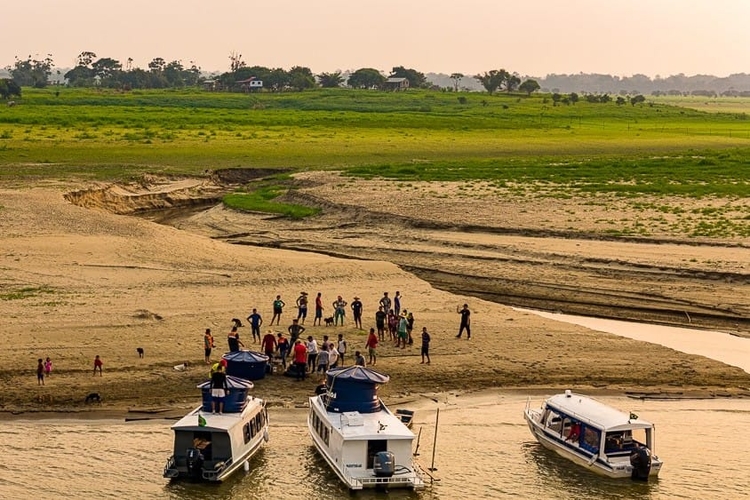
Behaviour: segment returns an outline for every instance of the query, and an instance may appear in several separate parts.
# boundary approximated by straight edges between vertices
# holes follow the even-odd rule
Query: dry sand
[[[199,398],[194,387],[208,375],[202,352],[202,330],[212,327],[220,355],[233,317],[245,318],[254,306],[269,322],[271,300],[280,293],[289,305],[281,323],[284,328],[292,321],[294,301],[300,291],[322,292],[327,305],[339,294],[348,300],[359,294],[365,305],[365,326],[372,326],[376,302],[384,291],[404,293],[404,306],[415,313],[417,332],[425,325],[432,334],[432,365],[421,365],[418,344],[403,350],[383,344],[376,368],[392,376],[384,395],[400,399],[443,392],[499,388],[568,388],[692,395],[750,395],[750,374],[712,360],[537,317],[479,297],[523,305],[537,305],[555,299],[571,312],[619,310],[619,303],[635,317],[674,322],[690,320],[705,326],[728,325],[746,334],[749,305],[747,240],[682,244],[671,235],[660,235],[649,241],[597,240],[583,219],[597,218],[590,207],[579,206],[581,239],[564,234],[570,215],[563,211],[556,226],[551,221],[560,208],[522,200],[489,202],[487,197],[451,197],[449,188],[434,195],[434,186],[413,186],[408,193],[387,193],[381,181],[345,181],[332,174],[304,174],[293,197],[323,206],[323,215],[299,222],[258,214],[240,214],[220,207],[170,218],[174,228],[126,214],[142,207],[208,202],[216,196],[216,186],[187,181],[151,181],[139,187],[114,186],[68,197],[90,209],[70,203],[64,195],[90,186],[50,186],[27,189],[0,185],[0,312],[5,353],[0,375],[3,381],[1,411],[90,411],[83,401],[88,392],[99,392],[104,402],[96,411],[192,407]],[[302,405],[318,380],[297,384],[285,377],[272,376],[256,383],[256,394],[278,405]],[[308,318],[308,332],[317,338],[344,333],[351,350],[364,347],[365,334],[348,323],[345,327],[312,327]],[[456,307],[466,301],[472,309],[472,340],[456,340]],[[36,386],[36,359],[51,356],[55,367],[44,388]],[[104,361],[104,377],[92,376],[93,359],[98,353]],[[191,367],[185,372],[174,371],[173,366],[188,361]],[[136,347],[145,348],[145,359],[138,359]],[[251,333],[244,327],[241,337],[247,342]],[[531,211],[545,217],[523,217]],[[417,277],[426,277],[444,291]],[[579,311],[574,305],[589,304]]]

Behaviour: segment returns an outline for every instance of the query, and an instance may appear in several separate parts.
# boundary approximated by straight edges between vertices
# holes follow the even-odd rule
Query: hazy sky
[[[89,51],[124,62],[130,57],[142,69],[155,57],[181,61],[187,66],[191,60],[205,70],[228,71],[230,52],[237,51],[248,65],[289,68],[295,65],[309,66],[314,73],[372,67],[388,72],[394,66],[407,66],[423,72],[461,73],[468,74],[503,68],[525,75],[543,76],[549,73],[604,73],[627,76],[638,73],[649,75],[750,73],[750,0],[400,0],[121,0],[31,0],[27,2],[7,0],[0,11],[0,68],[13,63],[15,57],[52,55],[57,67],[72,67],[79,52]]]

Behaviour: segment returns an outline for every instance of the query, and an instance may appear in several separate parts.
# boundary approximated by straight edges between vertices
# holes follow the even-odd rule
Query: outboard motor
[[[631,474],[631,479],[639,481],[647,482],[649,478],[652,463],[650,450],[644,446],[639,446],[630,454],[630,462],[633,468]]]
[[[395,457],[393,453],[389,451],[380,451],[375,454],[373,461],[373,469],[376,477],[392,477],[395,472]]]
[[[204,462],[204,457],[200,451],[196,448],[187,448],[187,465],[188,475],[195,479],[202,479],[202,470]]]

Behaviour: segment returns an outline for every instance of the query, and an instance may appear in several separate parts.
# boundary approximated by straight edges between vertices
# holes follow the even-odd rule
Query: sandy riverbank
[[[54,186],[30,189],[0,188],[0,240],[3,332],[7,359],[0,370],[5,389],[0,397],[1,411],[91,410],[82,402],[89,392],[99,392],[105,401],[96,410],[124,412],[127,408],[180,408],[193,406],[198,397],[194,386],[205,378],[207,368],[202,363],[202,331],[212,327],[220,352],[233,317],[245,318],[253,306],[269,321],[271,300],[279,293],[291,305],[300,291],[321,292],[328,305],[339,293],[348,300],[359,294],[365,305],[366,325],[370,325],[375,303],[385,290],[403,292],[405,307],[415,312],[417,329],[427,325],[433,336],[433,364],[420,365],[418,346],[402,350],[384,344],[376,367],[391,375],[393,381],[384,388],[385,397],[401,399],[423,394],[491,388],[588,388],[710,395],[748,395],[750,374],[708,359],[544,319],[473,296],[487,294],[486,287],[456,294],[438,289],[399,266],[469,276],[468,281],[498,277],[524,287],[543,286],[570,291],[569,300],[577,300],[575,290],[606,297],[611,292],[642,303],[645,297],[668,296],[697,312],[714,309],[746,312],[748,249],[727,244],[705,246],[607,241],[455,231],[443,226],[422,227],[372,217],[367,180],[355,188],[318,177],[310,191],[330,205],[321,217],[296,223],[266,216],[242,215],[218,207],[178,221],[179,229],[97,208],[89,209],[69,204],[62,195],[83,186]],[[298,385],[288,378],[272,376],[257,383],[256,393],[279,405],[302,405],[317,380]],[[365,335],[348,324],[344,327],[312,327],[306,332],[318,337],[343,333],[352,347],[363,347]],[[454,339],[458,320],[456,306],[468,301],[473,313],[472,341]],[[55,367],[44,388],[36,386],[36,358],[51,356]],[[442,222],[446,215],[436,204],[412,208],[414,217]],[[742,277],[732,282],[699,276],[709,261],[717,272]],[[92,376],[93,357],[98,354],[104,361],[104,377]],[[188,361],[192,367],[184,372],[174,371],[173,366]],[[653,272],[638,272],[628,281],[629,271],[642,269],[644,261]],[[292,307],[283,316],[282,326],[290,324]],[[481,217],[467,209],[461,220]],[[145,348],[145,359],[138,359],[135,347]],[[297,196],[314,196],[302,188]]]

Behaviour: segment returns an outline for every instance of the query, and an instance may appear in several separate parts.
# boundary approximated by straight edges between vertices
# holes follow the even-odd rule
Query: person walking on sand
[[[50,376],[52,369],[52,362],[50,357],[47,357],[44,363],[44,368],[45,376],[48,377]]]
[[[363,305],[359,297],[355,296],[353,301],[350,306],[353,312],[353,318],[356,326],[361,330],[362,329],[362,319]]]
[[[374,366],[376,364],[377,358],[378,337],[377,336],[374,328],[370,328],[370,331],[365,346],[368,350],[369,358],[369,364]]]
[[[250,323],[254,343],[261,341],[261,337],[260,330],[263,323],[262,316],[258,313],[256,308],[253,308],[251,314],[246,318]]]
[[[470,317],[471,313],[469,309],[468,304],[464,304],[461,310],[457,309],[457,313],[461,315],[459,330],[458,334],[455,338],[461,338],[463,331],[466,330],[467,340],[471,338],[470,321]]]
[[[99,372],[100,377],[102,376],[102,372],[103,362],[98,354],[95,356],[93,374],[96,375],[97,371]]]
[[[38,358],[37,375],[37,377],[38,385],[43,386],[44,384],[44,367],[42,358]]]
[[[340,294],[337,298],[337,300],[332,303],[334,310],[334,325],[338,326],[340,320],[342,327],[344,324],[345,314],[345,310],[347,303]]]
[[[273,312],[273,316],[270,325],[273,326],[274,322],[274,318],[276,321],[276,325],[278,326],[280,321],[281,315],[283,311],[284,306],[286,305],[282,299],[281,300],[281,295],[277,295],[275,300],[273,302],[272,306]]]
[[[431,339],[430,335],[428,332],[426,327],[422,327],[422,333],[421,338],[422,336],[421,355],[422,359],[421,363],[424,364],[425,362],[425,357],[427,360],[427,364],[430,364],[429,347]]]
[[[324,309],[322,300],[322,296],[321,292],[318,292],[315,301],[315,314],[314,321],[313,325],[321,326],[321,322],[323,317],[323,311]]]
[[[298,309],[298,314],[297,319],[300,320],[301,324],[304,324],[307,315],[308,307],[308,296],[307,292],[302,291],[296,301],[296,305]]]
[[[214,339],[211,333],[210,328],[206,328],[204,336],[204,348],[205,364],[211,364],[210,358],[212,350],[215,346]]]

